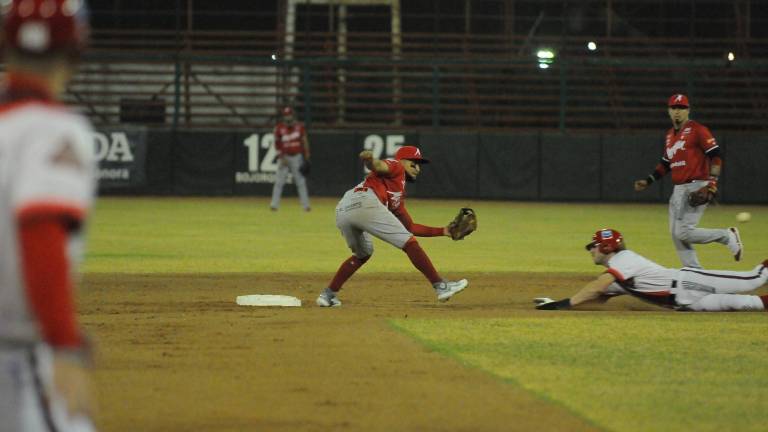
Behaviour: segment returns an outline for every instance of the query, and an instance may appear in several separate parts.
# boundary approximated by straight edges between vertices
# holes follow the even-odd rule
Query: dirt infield
[[[138,275],[86,274],[79,302],[82,321],[98,342],[98,367],[95,380],[100,407],[96,420],[103,431],[430,431],[595,430],[589,422],[553,402],[541,398],[515,385],[432,352],[388,324],[390,318],[492,317],[533,314],[530,298],[544,294],[565,295],[588,278],[567,276],[544,279],[540,274],[470,274],[470,287],[446,305],[438,305],[428,284],[417,274],[358,274],[342,292],[343,308],[323,309],[314,306],[314,299],[330,275],[243,274],[183,275]],[[253,308],[237,306],[233,301],[238,294],[291,294],[303,300],[302,308]]]

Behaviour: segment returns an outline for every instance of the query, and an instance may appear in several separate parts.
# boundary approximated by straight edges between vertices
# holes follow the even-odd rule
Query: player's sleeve
[[[15,184],[19,186],[11,191],[11,202],[15,214],[24,286],[30,308],[40,325],[40,331],[45,340],[53,346],[67,348],[80,346],[83,341],[77,329],[74,307],[72,275],[75,257],[71,255],[71,237],[78,234],[86,218],[93,199],[95,186],[92,153],[92,136],[89,129],[73,128],[57,131],[55,126],[31,137],[20,160],[22,165],[21,176]]]
[[[429,237],[442,236],[444,233],[442,227],[432,227],[414,223],[405,206],[403,202],[394,214],[401,222],[407,230],[416,236],[421,237]]]
[[[721,150],[714,137],[706,126],[700,125],[698,129],[698,144],[702,149],[711,162],[711,164],[719,167],[722,166],[722,157]]]
[[[22,165],[21,175],[15,183],[17,187],[11,191],[11,202],[18,220],[23,220],[54,216],[67,221],[76,226],[84,219],[93,202],[95,187],[95,165],[92,152],[93,138],[91,130],[81,127],[58,128],[54,126],[49,130],[43,130],[36,136],[31,136],[20,161]]]
[[[605,272],[611,274],[616,280],[620,282],[624,282],[626,279],[620,270],[617,269],[613,267],[609,267]]]
[[[719,146],[718,145],[716,140],[710,131],[706,126],[700,124],[697,131],[699,140],[698,141],[699,146],[701,146],[705,153],[706,153]]]
[[[28,306],[39,324],[42,337],[47,343],[56,348],[77,348],[83,346],[83,338],[78,329],[75,312],[72,279],[70,271],[71,263],[66,251],[67,247],[68,225],[66,221],[51,215],[49,216],[39,215],[33,218],[28,217],[18,221],[21,266]]]
[[[393,159],[384,159],[383,162],[388,166],[388,172],[384,174],[380,174],[380,176],[388,178],[393,178],[398,176],[404,173],[404,167],[397,161]]]

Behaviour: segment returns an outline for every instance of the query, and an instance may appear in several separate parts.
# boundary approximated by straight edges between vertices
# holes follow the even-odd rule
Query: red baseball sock
[[[412,239],[406,243],[403,249],[408,256],[414,266],[433,284],[442,281],[442,280],[428,257],[416,240]]]
[[[330,282],[329,287],[333,292],[338,292],[343,284],[371,257],[369,256],[361,259],[353,255],[342,263],[336,273],[332,281]]]
[[[761,295],[763,296],[759,296],[763,304],[764,308],[764,309],[768,310],[768,295]]]

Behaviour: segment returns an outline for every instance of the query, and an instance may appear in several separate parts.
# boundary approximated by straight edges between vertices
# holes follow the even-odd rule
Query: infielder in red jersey
[[[447,301],[454,295],[466,288],[468,282],[465,278],[458,281],[445,281],[435,269],[429,258],[414,237],[450,236],[448,227],[431,227],[414,223],[405,206],[405,183],[415,181],[421,170],[422,165],[430,162],[423,158],[419,149],[413,146],[403,146],[397,151],[394,159],[379,160],[374,158],[371,151],[362,151],[359,156],[367,168],[371,171],[362,183],[347,191],[336,207],[336,224],[354,255],[344,260],[329,285],[317,299],[317,304],[323,307],[340,306],[341,302],[337,295],[343,284],[350,277],[370,258],[373,252],[372,235],[404,251],[412,263],[429,281],[435,290],[439,302]]]
[[[692,205],[689,201],[689,195],[703,189],[712,198],[717,191],[718,179],[721,173],[722,159],[720,148],[707,127],[695,121],[689,119],[689,104],[687,96],[679,93],[671,96],[668,102],[668,112],[673,126],[667,133],[664,154],[653,172],[645,179],[635,181],[634,185],[635,191],[641,191],[670,171],[674,189],[669,201],[669,227],[676,250],[683,266],[691,268],[702,268],[693,245],[717,242],[726,245],[737,262],[742,258],[743,247],[738,229],[734,227],[723,229],[705,229],[697,227],[708,204]]]
[[[546,298],[535,299],[538,309],[552,310],[567,309],[591,302],[604,302],[615,296],[628,294],[659,306],[684,311],[762,311],[768,309],[768,295],[759,296],[737,294],[755,290],[768,282],[768,259],[751,270],[743,272],[687,268],[677,269],[665,268],[626,248],[623,237],[618,231],[611,229],[601,229],[596,232],[586,246],[595,264],[605,266],[607,270],[571,297],[557,301]]]
[[[270,207],[272,211],[276,211],[279,207],[283,189],[290,173],[296,186],[301,205],[306,212],[311,210],[305,175],[302,171],[302,164],[309,163],[310,155],[309,142],[304,124],[295,120],[293,110],[290,106],[282,109],[283,120],[276,125],[274,132],[275,147],[278,154],[278,168],[274,185]]]
[[[57,101],[73,73],[88,33],[87,11],[83,2],[67,0],[14,0],[4,8],[3,26],[5,75],[0,94],[0,431],[93,431],[89,416],[91,409],[88,344],[77,323],[74,298],[76,271],[83,254],[84,230],[96,191],[92,128],[86,119],[69,111]]]

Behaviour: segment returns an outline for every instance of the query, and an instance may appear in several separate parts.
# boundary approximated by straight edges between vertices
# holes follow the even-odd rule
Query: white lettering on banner
[[[109,168],[105,169],[99,169],[97,173],[98,179],[113,180],[130,180],[130,170],[126,168]]]
[[[678,150],[685,150],[684,146],[686,142],[683,140],[678,140],[673,146],[666,150],[667,155],[667,159],[671,160],[674,156]]]
[[[364,149],[372,151],[374,158],[379,159],[384,159],[393,157],[399,148],[402,147],[405,142],[405,135],[387,135],[383,137],[375,134],[372,134],[365,137],[364,142]],[[370,171],[364,167],[366,173]],[[385,151],[385,143],[386,145],[386,154]]]
[[[94,144],[94,151],[97,161],[122,162],[133,162],[134,158],[126,132],[111,132],[108,138],[106,134],[99,132],[93,132]]]
[[[247,148],[248,155],[247,172],[235,172],[235,182],[240,184],[263,183],[274,183],[278,166],[278,155],[274,143],[274,133],[267,133],[260,136],[259,134],[253,134],[249,136],[243,141],[243,145]],[[292,184],[292,176],[289,174],[287,182]]]

